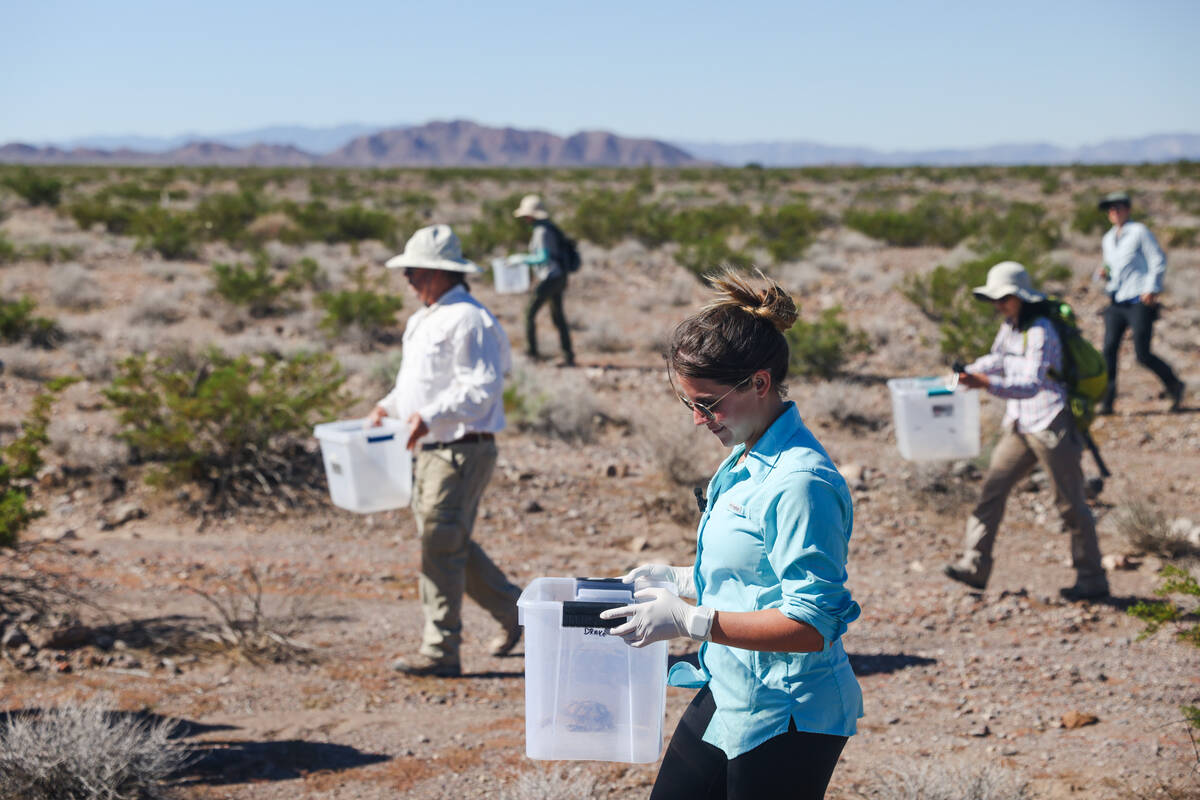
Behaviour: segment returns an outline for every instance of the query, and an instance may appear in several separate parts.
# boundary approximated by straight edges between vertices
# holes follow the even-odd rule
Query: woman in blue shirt
[[[670,684],[701,689],[679,723],[660,768],[651,799],[746,798],[821,798],[862,707],[861,692],[841,643],[841,635],[861,611],[845,587],[847,550],[852,526],[852,505],[846,483],[785,394],[789,349],[783,333],[797,320],[796,306],[786,292],[772,280],[762,290],[728,270],[714,281],[716,300],[675,328],[668,354],[668,377],[696,425],[705,425],[731,452],[708,484],[707,505],[699,524],[696,560],[692,566],[641,565],[624,577],[630,583],[641,577],[672,580],[678,593],[658,588],[643,589],[635,595],[644,602],[603,612],[605,618],[629,618],[613,631],[635,647],[681,636],[702,641],[697,666],[676,663],[669,676]]]

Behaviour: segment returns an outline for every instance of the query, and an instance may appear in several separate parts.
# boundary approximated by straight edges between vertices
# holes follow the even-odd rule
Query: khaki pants
[[[1025,434],[1007,428],[994,450],[978,503],[966,524],[964,554],[957,565],[986,582],[992,567],[992,551],[1009,494],[1017,482],[1027,475],[1038,461],[1049,477],[1054,490],[1054,501],[1065,528],[1070,532],[1072,562],[1080,584],[1094,584],[1105,580],[1093,516],[1086,502],[1081,465],[1083,443],[1068,410],[1064,410],[1046,430]]]
[[[461,639],[461,610],[464,591],[490,614],[507,630],[517,623],[516,601],[521,593],[471,538],[480,498],[491,476],[497,457],[497,449],[493,440],[449,445],[434,449],[418,451],[415,466],[413,508],[422,545],[422,560],[419,591],[425,621],[421,653],[439,661],[458,662]]]

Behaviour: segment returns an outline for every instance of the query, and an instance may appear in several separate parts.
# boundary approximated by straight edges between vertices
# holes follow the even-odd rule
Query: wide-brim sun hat
[[[1024,266],[1014,261],[1003,261],[989,268],[986,285],[973,289],[974,296],[981,300],[995,301],[1011,295],[1016,296],[1025,302],[1038,302],[1045,299],[1045,295],[1033,288],[1032,281]]]
[[[480,274],[485,270],[462,256],[460,241],[449,225],[439,224],[418,229],[408,240],[403,252],[386,261],[385,266],[389,268],[418,268],[433,269],[470,274]]]
[[[1100,210],[1104,211],[1113,206],[1122,205],[1130,208],[1132,204],[1130,195],[1126,192],[1122,191],[1107,193],[1099,202],[1098,206]]]
[[[527,217],[540,220],[549,218],[549,215],[539,195],[534,194],[530,194],[523,197],[520,202],[518,207],[514,213],[514,217],[520,218]]]

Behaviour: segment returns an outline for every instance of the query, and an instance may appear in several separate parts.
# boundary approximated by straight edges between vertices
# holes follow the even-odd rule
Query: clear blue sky
[[[10,0],[0,13],[0,142],[58,140],[97,134],[172,135],[188,131],[225,132],[276,124],[411,123],[456,117],[567,133],[595,128],[670,139],[729,141],[802,139],[889,149],[1042,141],[1068,146],[1159,132],[1200,132],[1200,0],[980,2],[845,0],[716,3],[657,0],[594,2],[404,2],[400,0],[165,2],[161,0]]]

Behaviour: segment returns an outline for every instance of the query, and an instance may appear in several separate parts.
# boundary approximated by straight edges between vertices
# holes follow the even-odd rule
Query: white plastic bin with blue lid
[[[384,417],[380,426],[367,428],[363,419],[347,420],[315,425],[314,435],[319,440],[332,502],[339,507],[358,513],[371,513],[408,506],[411,499],[412,473],[412,454],[406,448],[407,426],[398,421]]]
[[[494,258],[491,263],[493,274],[494,288],[499,293],[522,293],[528,291],[530,284],[530,272],[529,265],[524,260],[524,256],[519,256],[520,260],[516,257],[506,258]]]
[[[904,458],[914,461],[955,460],[974,458],[980,453],[980,408],[978,392],[954,385],[954,381],[943,377],[891,378],[887,384],[891,394],[898,448]]]
[[[595,760],[634,763],[652,763],[661,755],[667,667],[667,641],[657,642],[642,648],[633,648],[608,630],[626,622],[625,618],[602,620],[599,612],[632,603],[634,586],[615,579],[596,579],[544,577],[533,580],[518,599],[519,619],[525,629],[526,751],[529,758],[551,760]],[[651,585],[671,588],[667,583],[638,581],[637,590]]]

